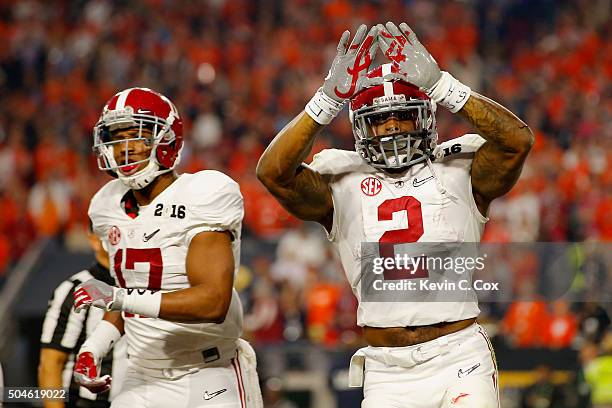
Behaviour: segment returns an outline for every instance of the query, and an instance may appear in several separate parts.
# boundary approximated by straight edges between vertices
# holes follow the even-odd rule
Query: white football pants
[[[486,332],[480,325],[475,324],[467,328],[431,341],[408,347],[366,347],[358,351],[352,358],[349,373],[349,386],[358,386],[363,384],[364,396],[361,408],[458,408],[462,407],[477,408],[499,408],[499,398],[497,384],[498,376],[494,353]]]
[[[178,377],[168,370],[163,371],[169,374],[167,379],[160,376],[151,376],[129,363],[120,394],[112,401],[111,408],[243,408],[262,408],[263,405],[256,368],[256,360],[254,351],[246,341],[240,340],[236,358],[231,359],[230,365],[219,367],[205,367]]]

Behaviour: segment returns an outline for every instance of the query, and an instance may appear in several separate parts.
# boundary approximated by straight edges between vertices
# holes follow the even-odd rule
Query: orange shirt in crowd
[[[328,282],[319,282],[310,287],[306,294],[306,312],[307,330],[309,335],[312,340],[321,342],[325,344],[334,344],[338,339],[338,333],[335,327],[335,315],[337,310],[337,306],[341,293],[341,289],[338,285]]]
[[[503,320],[502,330],[511,340],[513,344],[518,347],[535,347],[540,346],[543,342],[542,329],[548,325],[548,316],[545,303],[541,301],[520,301],[511,304]]]
[[[58,211],[52,198],[47,195],[43,204],[42,210],[37,214],[33,215],[37,230],[42,236],[53,236],[59,232],[61,224]]]
[[[568,314],[561,316],[554,316],[548,320],[543,336],[543,340],[546,347],[559,348],[569,347],[571,344],[576,334],[578,323],[576,318],[572,315],[568,313]]]
[[[240,187],[244,200],[245,213],[244,220],[244,225],[260,237],[269,238],[275,238],[282,234],[286,229],[296,227],[299,223],[299,221],[282,208],[276,199],[266,191],[264,187],[253,176],[240,180]]]

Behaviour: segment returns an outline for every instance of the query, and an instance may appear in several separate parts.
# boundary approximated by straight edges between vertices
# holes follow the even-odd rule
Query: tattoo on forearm
[[[520,174],[525,159],[533,141],[533,136],[527,125],[506,108],[487,98],[478,94],[473,94],[459,113],[468,120],[487,141],[477,152],[472,163],[472,183],[479,208],[483,213],[487,209],[490,201],[508,192],[516,182]]]
[[[526,137],[524,129],[528,129],[528,126],[511,112],[495,102],[481,95],[474,93],[468,100],[466,104],[459,113],[472,124],[485,139],[499,145],[501,148],[514,150],[525,142],[521,139]]]

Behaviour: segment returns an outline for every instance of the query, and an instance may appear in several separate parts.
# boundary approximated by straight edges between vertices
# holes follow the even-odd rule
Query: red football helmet
[[[180,161],[180,155],[183,145],[183,128],[181,119],[175,106],[168,98],[157,92],[147,88],[129,88],[118,93],[111,98],[104,107],[98,122],[94,128],[94,151],[97,155],[99,168],[109,172],[120,179],[132,189],[141,189],[150,183],[159,175],[173,170]],[[127,144],[139,140],[152,147],[149,158],[135,162],[129,162]],[[138,133],[136,137],[127,139],[113,140],[111,136],[113,131],[127,128],[138,128]],[[114,148],[120,143],[125,143],[125,157],[118,163],[114,155]],[[134,174],[127,175],[120,169],[133,168],[148,160],[148,166]],[[143,127],[151,130],[151,135],[142,135]]]
[[[367,162],[374,167],[385,169],[402,169],[427,160],[432,153],[437,143],[437,137],[435,117],[435,103],[423,92],[417,87],[403,80],[396,66],[388,63],[371,70],[368,74],[368,81],[376,85],[367,86],[353,97],[350,102],[349,113],[355,140],[356,150],[363,158]],[[393,116],[400,121],[411,120],[414,124],[414,130],[408,131],[398,131],[394,133],[381,135],[375,134],[377,126],[389,120]]]

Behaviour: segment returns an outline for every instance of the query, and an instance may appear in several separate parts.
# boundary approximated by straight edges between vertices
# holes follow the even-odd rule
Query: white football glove
[[[124,290],[112,286],[102,281],[95,279],[91,279],[80,284],[74,292],[74,309],[78,312],[91,306],[94,306],[108,311],[113,310],[121,310],[124,296]]]
[[[427,50],[419,41],[415,34],[406,23],[401,23],[398,28],[394,23],[389,22],[384,26],[379,23],[379,44],[381,49],[385,56],[397,66],[408,82],[425,90],[431,89],[441,77],[442,73],[436,61]]]
[[[362,86],[378,48],[377,34],[379,29],[374,25],[366,35],[367,26],[363,23],[358,29],[350,45],[348,43],[350,36],[350,31],[344,31],[337,46],[337,53],[332,63],[329,71],[322,88],[323,92],[328,96],[338,102],[342,102],[351,97],[360,90]]]
[[[347,46],[350,36],[350,31],[344,31],[337,47],[337,53],[332,63],[323,85],[315,94],[305,107],[305,111],[313,120],[322,125],[328,125],[343,108],[345,101],[358,93],[367,81],[367,73],[378,48],[377,34],[378,28],[374,25],[366,35],[367,25],[361,25],[358,29],[352,42]]]
[[[420,42],[412,29],[405,23],[401,23],[398,28],[393,22],[387,22],[385,26],[379,23],[379,44],[386,57],[396,65],[406,81],[424,90],[431,99],[445,107],[454,113],[459,111],[467,101],[471,93],[470,88],[460,82],[447,72],[441,71],[435,59]]]

